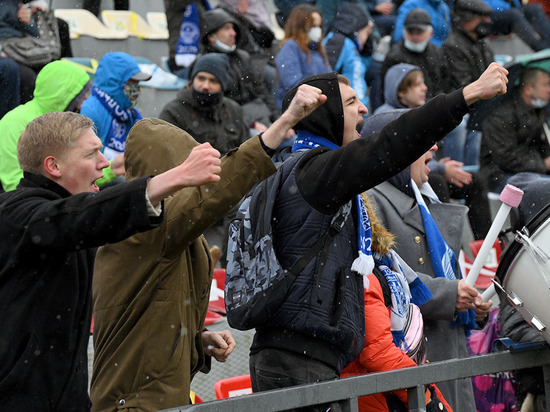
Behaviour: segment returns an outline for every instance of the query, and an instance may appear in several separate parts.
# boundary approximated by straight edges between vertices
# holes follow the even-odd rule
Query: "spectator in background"
[[[362,53],[364,47],[368,47],[367,43],[372,32],[373,24],[366,12],[358,4],[345,2],[338,11],[332,25],[332,30],[328,33],[323,42],[329,62],[334,71],[344,75],[350,80],[351,86],[356,92],[359,98],[364,105],[369,107],[369,98],[367,92],[367,85],[365,77],[368,68],[371,61],[372,57],[364,57]]]
[[[201,29],[200,20],[204,12],[211,9],[208,0],[164,0],[164,7],[167,20],[169,57],[167,63],[168,66],[173,73],[186,80],[188,79],[190,65],[194,62],[199,52]]]
[[[241,29],[239,23],[227,12],[220,8],[203,13],[201,27],[201,54],[214,53],[225,53],[228,57],[230,66],[229,77],[224,94],[238,103],[242,106],[244,119],[248,127],[262,133],[280,113],[271,94],[263,80],[264,69],[258,73],[254,72],[249,53],[239,47],[239,41],[241,37]]]
[[[405,20],[403,32],[403,39],[392,46],[382,65],[380,76],[383,80],[389,68],[400,63],[407,63],[421,68],[424,76],[424,81],[428,89],[426,96],[428,99],[447,90],[446,80],[446,65],[440,48],[433,44],[430,40],[433,35],[433,28],[429,14],[421,8],[411,10]]]
[[[490,33],[490,26],[492,10],[483,0],[455,0],[454,30],[444,42],[442,48],[444,60],[448,66],[448,77],[447,90],[458,88],[467,84],[480,75],[494,60],[494,53],[485,39]],[[466,126],[463,133],[458,133],[446,139],[444,143],[444,156],[468,165],[478,165],[481,135],[481,125],[478,119],[478,112],[475,106],[464,120]]]
[[[281,42],[279,50],[275,58],[278,77],[277,103],[281,108],[283,99],[288,91],[304,78],[316,74],[325,73],[332,70],[327,58],[322,42],[323,38],[322,25],[322,17],[319,11],[310,4],[299,4],[291,12],[285,27],[285,37]]]
[[[136,122],[142,118],[135,106],[140,93],[139,81],[145,81],[150,79],[151,75],[142,72],[132,56],[122,52],[112,52],[104,55],[99,62],[96,72],[91,95],[82,105],[81,113],[92,119],[97,130],[97,134],[105,147],[101,150],[110,161],[124,152],[125,142],[130,129]]]
[[[0,44],[5,40],[15,37],[21,37],[28,35],[35,37],[40,37],[40,33],[35,20],[35,15],[37,10],[48,11],[49,3],[44,0],[2,0],[0,3]],[[57,18],[56,20],[58,28],[61,51],[61,57],[72,57],[72,53],[68,23],[61,19]],[[37,73],[43,66],[30,67]]]
[[[275,38],[275,34],[271,29],[271,23],[269,15],[264,4],[261,0],[219,0],[217,5],[230,13],[240,23],[243,39],[240,44],[241,48],[250,54],[254,73],[264,73],[264,78],[273,97],[276,91],[276,70],[274,64],[274,60],[275,50],[278,44]]]
[[[23,171],[20,167],[17,157],[17,145],[22,133],[29,122],[46,113],[62,111],[78,111],[89,93],[91,86],[90,78],[84,70],[69,62],[63,61],[55,61],[45,66],[37,76],[33,99],[27,103],[19,106],[6,114],[0,121],[0,159],[0,181],[5,191],[14,190],[23,176]]]
[[[101,0],[83,0],[82,8],[89,11],[95,15],[95,16],[99,16],[100,8],[101,4]],[[113,0],[114,10],[129,10],[129,0]]]
[[[550,179],[550,146],[544,131],[544,125],[548,119],[548,112],[547,107],[550,100],[550,73],[538,68],[525,68],[518,87],[489,113],[483,122],[483,130],[480,161],[480,172],[488,182],[489,189],[495,192],[500,192],[504,187],[511,176],[521,172],[533,172]]]
[[[550,20],[546,15],[541,5],[537,3],[533,3],[522,5],[522,2],[518,0],[483,0],[487,2],[494,12],[492,16],[491,34],[498,35],[514,33],[530,47],[535,51],[539,51],[550,47]]]
[[[158,118],[165,120],[186,131],[194,137],[200,143],[208,142],[223,155],[249,138],[248,129],[243,120],[242,109],[236,102],[225,96],[224,90],[228,86],[229,76],[229,62],[227,55],[219,53],[209,53],[198,58],[193,66],[189,83],[180,90],[176,98],[165,105]]]
[[[421,8],[429,14],[431,21],[431,25],[433,29],[433,34],[430,40],[435,46],[441,46],[452,30],[450,12],[449,6],[443,0],[405,0],[397,10],[397,18],[393,35],[392,42],[399,42],[403,37],[404,22],[411,11],[417,8]]]

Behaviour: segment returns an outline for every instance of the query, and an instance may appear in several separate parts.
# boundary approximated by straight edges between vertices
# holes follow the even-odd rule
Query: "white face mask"
[[[220,51],[225,53],[229,53],[234,51],[236,48],[236,44],[232,46],[229,46],[217,39],[215,41],[214,47]]]
[[[429,40],[428,40],[424,42],[415,43],[409,40],[405,39],[404,42],[404,47],[409,50],[413,52],[420,53],[424,52],[427,47]]]
[[[548,104],[549,103],[544,100],[539,98],[535,99],[531,99],[531,104],[533,107],[538,109],[546,107]]]
[[[320,41],[322,36],[322,29],[319,27],[313,27],[308,31],[308,35],[311,41],[316,42],[316,43]]]
[[[530,102],[532,107],[538,109],[543,108],[548,105],[548,101],[546,101],[540,98],[532,98]],[[533,94],[536,94],[535,90],[533,88]]]

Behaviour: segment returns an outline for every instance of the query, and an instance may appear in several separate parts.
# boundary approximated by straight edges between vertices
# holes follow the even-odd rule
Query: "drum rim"
[[[500,261],[495,274],[495,278],[499,280],[501,284],[503,283],[505,278],[512,263],[513,263],[522,247],[522,244],[514,239],[503,251],[500,257]],[[523,226],[521,230],[526,227],[531,237],[550,217],[550,203],[542,208],[527,224]]]

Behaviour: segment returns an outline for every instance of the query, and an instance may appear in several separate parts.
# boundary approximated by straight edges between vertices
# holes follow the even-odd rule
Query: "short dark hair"
[[[550,76],[550,73],[549,73],[545,70],[541,68],[535,67],[526,67],[523,71],[521,76],[520,83],[520,87],[523,87],[527,85],[533,85],[538,78],[540,74],[545,74]]]

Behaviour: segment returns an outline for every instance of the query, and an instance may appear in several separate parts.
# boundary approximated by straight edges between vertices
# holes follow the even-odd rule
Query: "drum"
[[[518,311],[527,322],[538,330],[546,341],[550,343],[550,212],[550,205],[547,205],[525,226],[518,232],[515,238],[502,253],[500,262],[495,275],[495,285],[501,296],[504,294],[508,300]]]

